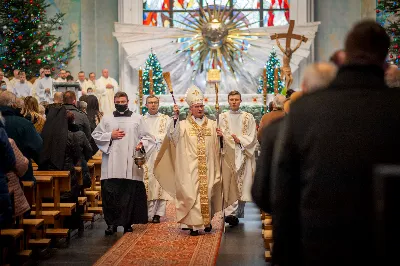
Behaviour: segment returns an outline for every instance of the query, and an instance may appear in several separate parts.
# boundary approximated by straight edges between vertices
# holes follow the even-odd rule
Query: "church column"
[[[314,22],[314,0],[290,0],[290,19],[295,20],[297,25],[304,24],[310,22]],[[300,87],[302,77],[305,69],[307,65],[314,62],[314,42],[310,49],[310,53],[309,57],[301,62],[297,71],[293,75],[294,80],[292,85],[292,89],[296,89]]]
[[[136,97],[136,87],[135,83],[138,79],[137,74],[131,67],[128,62],[126,53],[124,49],[120,43],[119,46],[119,60],[120,64],[119,69],[119,84],[121,89],[127,93],[130,100],[130,110],[136,110],[136,104],[134,104]],[[142,0],[118,0],[118,23],[137,24],[142,24],[142,20],[143,4]]]

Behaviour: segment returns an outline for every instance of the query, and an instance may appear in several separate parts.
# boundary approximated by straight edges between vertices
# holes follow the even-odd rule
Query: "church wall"
[[[316,61],[327,61],[333,52],[344,47],[344,41],[347,33],[355,23],[362,19],[367,18],[375,20],[375,16],[376,0],[336,0],[332,1],[322,0],[314,0],[314,15],[315,21],[321,21],[321,24],[315,40],[315,57]]]
[[[77,39],[77,46],[75,54],[75,58],[70,61],[66,68],[71,71],[72,75],[77,79],[77,73],[81,70],[85,71],[88,77],[89,72],[95,72],[97,77],[100,77],[102,68],[108,68],[110,75],[118,81],[119,73],[118,50],[118,44],[116,40],[112,35],[114,28],[114,22],[118,21],[118,1],[114,0],[46,0],[50,5],[47,10],[47,16],[53,16],[56,12],[61,12],[66,14],[64,18],[64,25],[61,30],[55,32],[62,36],[64,44]]]

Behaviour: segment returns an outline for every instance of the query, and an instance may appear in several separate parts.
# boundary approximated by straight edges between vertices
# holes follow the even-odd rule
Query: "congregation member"
[[[32,96],[29,96],[24,99],[24,106],[22,110],[22,114],[27,120],[31,121],[35,128],[38,133],[41,133],[46,120],[43,117],[39,112],[39,104],[37,100],[37,99]]]
[[[74,119],[75,123],[80,129],[80,130],[84,132],[88,140],[90,141],[92,137],[91,136],[90,124],[87,115],[83,112],[78,109],[76,105],[77,105],[76,94],[72,91],[68,91],[63,94],[63,105],[66,109],[68,111],[72,112],[74,115]]]
[[[87,95],[86,99],[87,105],[87,116],[90,124],[91,130],[92,133],[95,128],[96,128],[103,116],[103,114],[104,113],[100,112],[99,106],[99,102],[96,96],[92,95]]]
[[[4,72],[3,73],[0,69],[0,79],[1,89],[2,91],[9,90],[7,91],[12,91],[12,87],[9,80],[5,77]]]
[[[15,157],[15,164],[14,168],[7,173],[9,193],[13,195],[14,199],[14,217],[18,217],[23,215],[31,209],[26,197],[25,198],[24,192],[21,187],[19,178],[25,174],[28,169],[29,161],[21,152],[18,148],[14,140],[10,138],[9,141],[13,150]]]
[[[19,80],[13,83],[13,90],[12,92],[18,97],[23,97],[32,96],[32,89],[33,85],[28,81],[26,79],[26,73],[22,71],[20,71],[19,74]]]
[[[104,218],[108,227],[105,231],[105,235],[111,235],[116,232],[118,226],[124,226],[124,232],[132,232],[132,224],[144,224],[148,222],[147,201],[146,192],[143,180],[143,167],[141,170],[134,162],[134,153],[140,151],[144,152],[149,156],[156,146],[155,140],[150,131],[143,117],[134,113],[128,109],[129,100],[127,94],[123,92],[117,92],[114,97],[115,110],[113,114],[104,116],[92,134],[94,140],[102,152],[101,179],[101,189],[103,205]]]
[[[179,108],[176,104],[173,109],[175,114],[173,122],[167,132],[168,138],[164,142],[155,163],[154,173],[160,184],[171,196],[175,198],[176,218],[182,229],[190,229],[190,236],[199,236],[199,229],[210,233],[212,229],[211,221],[215,213],[222,210],[223,205],[227,207],[238,199],[237,185],[233,171],[224,171],[222,176],[220,169],[220,141],[218,137],[223,137],[222,131],[217,128],[216,121],[209,120],[204,114],[204,96],[200,89],[193,85],[187,90],[186,101],[190,108],[190,112],[185,120],[178,122]],[[225,191],[232,191],[233,195],[229,194],[224,195],[225,202],[223,202],[222,193],[223,185]]]
[[[21,178],[22,181],[34,181],[35,179],[33,174],[33,170],[31,160],[38,162],[43,143],[41,137],[31,122],[24,118],[16,108],[16,102],[17,98],[14,94],[8,91],[0,93],[0,110],[5,120],[5,129],[7,133],[8,137],[13,139],[22,153],[29,161],[28,169],[26,173]]]
[[[329,58],[330,62],[334,64],[338,67],[340,67],[346,64],[346,53],[344,49],[340,49],[340,50],[335,51],[331,57]]]
[[[61,92],[55,92],[53,96],[53,103],[46,106],[46,116],[48,113],[50,108],[61,108],[61,107],[63,104],[63,93]]]
[[[274,232],[273,237],[274,241],[273,262],[278,265],[377,265],[375,249],[371,249],[371,241],[374,242],[375,222],[373,191],[373,172],[376,164],[400,164],[399,148],[400,118],[397,112],[400,101],[400,91],[388,88],[384,79],[384,67],[390,44],[390,38],[383,27],[373,21],[368,20],[357,23],[348,34],[345,42],[346,64],[340,68],[336,77],[326,89],[311,93],[296,101],[291,107],[290,114],[286,117],[277,141],[272,168],[272,203]],[[379,111],[370,106],[379,106]]]
[[[284,104],[285,100],[286,102],[286,97],[280,94],[276,95],[271,103],[272,110],[268,113],[263,115],[259,124],[259,129],[257,133],[257,138],[260,143],[261,141],[262,131],[264,127],[268,126],[269,124],[275,120],[283,117],[284,115],[284,109],[283,111]]]
[[[102,112],[106,115],[107,114],[112,114],[114,110],[114,94],[119,91],[118,84],[116,80],[110,77],[109,78],[109,73],[108,69],[103,69],[102,71],[102,75],[97,81],[97,85],[96,89],[99,96],[100,107]]]
[[[254,202],[266,213],[271,213],[271,195],[272,191],[270,191],[271,185],[271,169],[275,143],[278,136],[278,133],[284,121],[284,115],[272,121],[266,126],[264,127],[261,138],[260,153],[256,167],[256,173],[252,187],[252,197]],[[287,115],[290,111],[290,106],[304,94],[311,93],[320,89],[326,88],[335,77],[338,69],[332,64],[328,63],[315,63],[308,66],[305,70],[303,75],[303,79],[301,83],[301,92],[297,91],[292,93],[290,98],[284,104],[284,113]]]
[[[43,142],[43,150],[38,164],[39,170],[46,171],[69,171],[71,178],[71,190],[63,192],[60,196],[60,201],[68,203],[78,203],[78,198],[81,188],[78,182],[77,174],[75,170],[75,166],[82,166],[82,163],[90,159],[92,155],[92,150],[88,140],[85,135],[74,122],[75,116],[73,112],[69,111],[63,106],[60,108],[54,108],[50,109],[47,120],[42,132]],[[71,215],[66,217],[64,223],[67,228],[74,229],[81,228],[80,217],[81,211],[78,210]],[[82,167],[82,174],[85,184],[85,176],[90,175],[87,168]]]
[[[147,124],[151,134],[155,137],[156,143],[156,150],[151,155],[146,162],[144,180],[147,194],[148,204],[148,219],[154,223],[160,223],[160,217],[165,216],[166,210],[167,200],[171,199],[167,192],[164,191],[157,180],[154,175],[154,165],[158,152],[165,137],[171,121],[170,117],[159,112],[159,98],[153,95],[151,95],[146,98],[146,105],[148,112],[144,115],[144,119]]]
[[[229,111],[222,113],[219,119],[220,125],[223,135],[223,150],[227,157],[232,158],[231,164],[233,165],[239,194],[239,199],[233,204],[225,209],[225,222],[235,227],[239,222],[239,218],[244,218],[244,211],[245,203],[251,201],[251,188],[256,167],[255,156],[257,142],[256,133],[256,123],[252,114],[240,110],[241,98],[241,94],[237,91],[231,91],[228,95]]]
[[[2,152],[0,154],[0,159],[2,163],[0,165],[0,227],[1,229],[11,224],[12,220],[13,212],[12,208],[11,199],[8,186],[7,173],[14,170],[14,167],[16,163],[16,159],[11,145],[8,138],[4,125],[5,122],[0,112],[0,147]]]
[[[391,64],[389,64],[385,72],[385,81],[389,88],[400,89],[400,72],[397,65]]]

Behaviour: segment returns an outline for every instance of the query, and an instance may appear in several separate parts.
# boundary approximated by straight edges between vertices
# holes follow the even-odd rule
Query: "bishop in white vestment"
[[[236,226],[239,222],[238,218],[243,218],[245,202],[252,200],[251,195],[251,187],[253,183],[254,175],[256,166],[255,161],[255,153],[257,142],[257,135],[255,119],[252,114],[239,110],[241,99],[241,94],[237,91],[233,91],[228,94],[228,101],[230,108],[230,110],[221,114],[219,119],[220,123],[220,127],[223,133],[224,137],[223,153],[228,155],[230,152],[231,163],[231,167],[234,167],[238,189],[240,197],[235,203],[225,209],[226,216],[225,221],[232,226]]]
[[[148,126],[150,131],[156,140],[156,146],[157,152],[153,152],[147,161],[144,167],[144,180],[148,201],[148,219],[154,223],[160,223],[160,217],[165,216],[167,200],[171,199],[167,192],[164,191],[155,177],[153,172],[154,168],[154,164],[159,150],[164,139],[168,128],[172,120],[169,116],[162,114],[158,112],[159,106],[159,98],[153,95],[147,97],[146,102],[146,107],[148,108],[148,112],[143,116]]]
[[[104,113],[105,115],[110,114],[114,111],[114,94],[119,91],[118,84],[116,80],[110,77],[109,78],[109,74],[108,69],[103,69],[102,71],[102,75],[97,81],[97,83],[96,94],[99,95],[99,99],[100,111]]]
[[[106,231],[106,235],[111,235],[117,231],[117,226],[124,226],[124,232],[132,232],[131,224],[147,223],[148,219],[147,214],[147,200],[145,188],[143,181],[143,169],[139,169],[134,162],[135,152],[142,149],[149,155],[155,147],[155,139],[151,134],[142,116],[135,114],[128,109],[128,96],[123,92],[118,92],[115,96],[115,106],[116,110],[113,114],[104,116],[92,134],[92,136],[97,145],[102,152],[102,159],[101,180],[103,207],[104,217],[108,227]]]
[[[178,121],[179,110],[178,106],[173,106],[176,115],[167,133],[170,142],[165,140],[155,163],[155,175],[164,189],[172,196],[176,198],[175,203],[178,223],[180,223],[183,229],[190,229],[190,235],[198,236],[198,230],[203,229],[206,233],[212,230],[211,221],[215,213],[223,209],[223,199],[222,194],[224,189],[224,205],[228,206],[237,200],[237,186],[231,189],[235,176],[223,170],[224,176],[221,175],[219,145],[219,139],[217,135],[223,135],[217,128],[216,122],[208,119],[204,114],[203,95],[199,88],[193,86],[187,90],[186,100],[191,109],[186,120]]]

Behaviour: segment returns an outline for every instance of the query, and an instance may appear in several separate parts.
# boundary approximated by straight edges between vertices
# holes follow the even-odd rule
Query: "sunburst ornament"
[[[184,38],[185,48],[177,51],[177,53],[189,52],[195,69],[194,76],[206,69],[220,69],[224,72],[228,70],[236,77],[236,73],[241,71],[241,65],[244,56],[251,60],[255,60],[245,51],[250,47],[250,42],[256,40],[263,35],[269,35],[266,33],[251,33],[248,29],[250,24],[247,23],[247,16],[243,16],[243,13],[239,11],[233,15],[233,8],[227,8],[228,3],[223,6],[217,6],[214,0],[214,4],[211,8],[208,4],[205,10],[199,3],[199,10],[186,10],[190,17],[183,17],[188,23],[176,20],[174,21],[187,27],[182,30],[190,34],[176,37]]]

